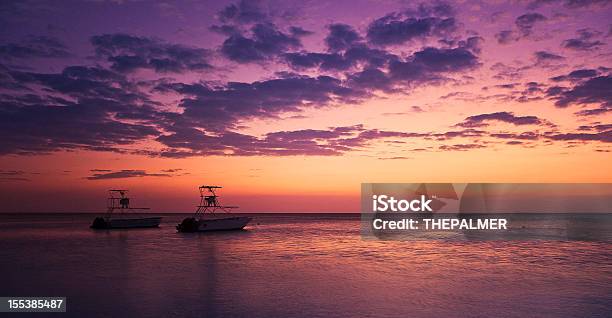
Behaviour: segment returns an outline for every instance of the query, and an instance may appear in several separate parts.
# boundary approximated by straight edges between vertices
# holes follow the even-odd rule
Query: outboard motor
[[[104,229],[108,227],[107,221],[104,218],[100,217],[96,217],[90,227],[94,229]]]
[[[196,232],[198,229],[198,225],[199,227],[198,221],[194,218],[185,218],[181,223],[176,226],[177,231],[182,232]]]

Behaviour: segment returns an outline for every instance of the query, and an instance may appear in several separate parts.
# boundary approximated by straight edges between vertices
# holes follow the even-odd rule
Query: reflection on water
[[[206,234],[178,234],[173,227],[184,215],[167,216],[159,229],[96,231],[87,229],[92,216],[72,215],[45,215],[41,216],[0,216],[0,272],[3,276],[0,291],[1,296],[68,296],[67,316],[86,317],[168,316],[219,317],[243,316],[252,317],[292,316],[307,317],[351,316],[420,317],[472,316],[519,317],[606,317],[612,310],[612,242],[532,240],[520,241],[391,241],[361,240],[359,217],[287,216],[257,216],[247,231]]]

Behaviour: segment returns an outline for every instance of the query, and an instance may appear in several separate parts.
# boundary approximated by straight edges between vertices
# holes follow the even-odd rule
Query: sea
[[[387,317],[612,317],[612,238],[602,234],[602,220],[597,217],[588,217],[580,225],[597,228],[599,234],[593,237],[586,235],[568,236],[562,231],[549,231],[567,226],[567,220],[546,219],[524,220],[518,229],[546,227],[547,237],[526,236],[522,239],[450,239],[446,236],[409,239],[385,239],[363,236],[360,214],[250,214],[254,218],[244,231],[205,233],[177,233],[175,227],[187,214],[165,214],[160,228],[123,230],[93,230],[88,227],[95,216],[91,214],[4,214],[0,215],[0,297],[66,297],[66,314],[24,313],[5,315],[19,317]],[[604,233],[612,234],[609,215],[604,217]]]

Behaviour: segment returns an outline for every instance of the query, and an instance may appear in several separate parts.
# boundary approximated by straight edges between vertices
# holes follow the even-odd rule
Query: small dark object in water
[[[198,221],[194,218],[185,218],[181,223],[176,226],[176,229],[180,232],[194,232],[198,230]]]
[[[90,227],[96,229],[103,229],[108,228],[108,223],[104,218],[100,217],[96,217]]]

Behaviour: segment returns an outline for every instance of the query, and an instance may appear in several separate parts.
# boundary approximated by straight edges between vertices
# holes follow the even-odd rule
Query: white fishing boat
[[[136,208],[130,207],[130,199],[127,195],[128,190],[109,190],[108,206],[106,215],[102,217],[96,217],[90,227],[94,229],[118,229],[141,228],[147,228],[158,227],[161,221],[162,217],[146,217],[130,213],[134,210],[147,210],[150,208]]]
[[[200,202],[193,217],[186,218],[176,226],[178,232],[197,232],[218,231],[241,230],[250,222],[252,218],[243,216],[235,216],[227,217],[219,216],[214,212],[219,211],[227,213],[237,206],[221,206],[218,199],[219,198],[216,194],[216,190],[222,188],[219,186],[199,186],[200,196]]]

